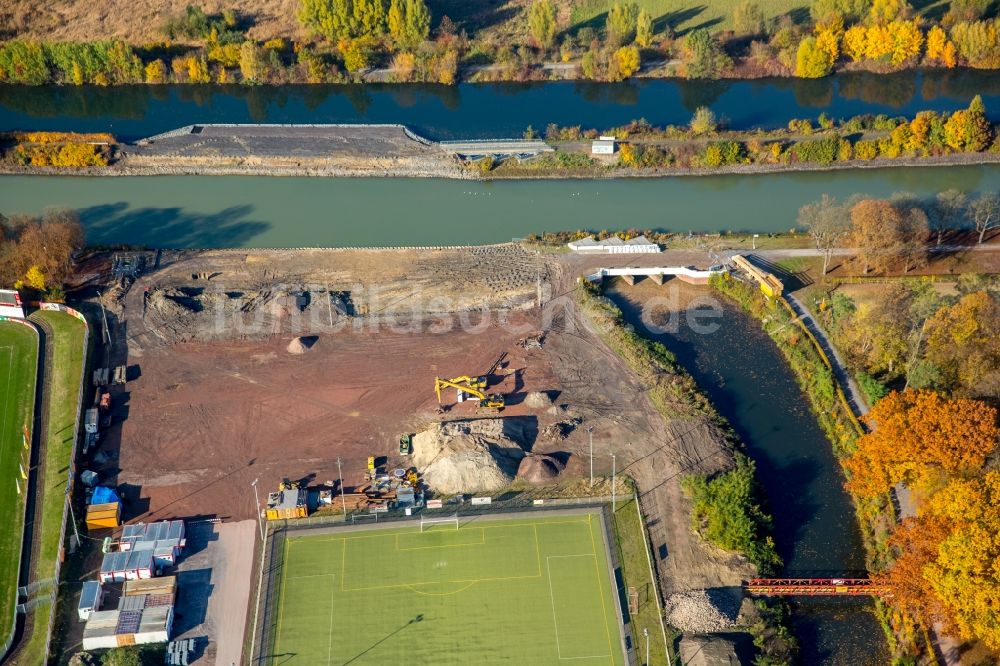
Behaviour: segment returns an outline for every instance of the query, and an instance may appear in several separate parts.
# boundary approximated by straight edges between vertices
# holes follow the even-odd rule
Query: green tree
[[[753,0],[742,0],[733,8],[733,25],[736,33],[742,35],[757,35],[762,34],[765,30],[765,16],[760,6]]]
[[[430,33],[431,13],[424,0],[406,0],[405,23],[406,21],[406,37],[408,45],[414,46],[427,39]]]
[[[387,27],[389,35],[397,44],[401,44],[405,41],[407,36],[404,4],[405,0],[391,0],[387,15]]]
[[[359,37],[379,37],[385,34],[387,27],[386,9],[383,0],[300,0],[300,8],[298,14],[299,21],[312,32],[334,42],[344,39],[355,39]]]
[[[555,10],[550,0],[538,0],[529,7],[528,17],[529,27],[532,36],[539,47],[545,50],[550,49],[554,42],[556,27]]]
[[[706,29],[700,28],[691,31],[684,39],[684,62],[686,74],[690,78],[710,78],[718,76],[721,72],[731,64],[730,58],[725,54],[720,43],[712,37]]]
[[[643,8],[637,16],[635,41],[638,46],[642,48],[647,48],[652,44],[653,32],[652,16]]]
[[[639,11],[638,5],[633,2],[620,3],[616,2],[609,11],[606,22],[606,30],[609,41],[614,44],[621,44],[630,41],[635,33]]]

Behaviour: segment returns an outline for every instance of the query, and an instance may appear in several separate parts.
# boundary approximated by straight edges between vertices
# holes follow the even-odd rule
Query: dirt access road
[[[728,463],[722,434],[702,419],[666,421],[653,408],[633,372],[600,341],[577,310],[572,295],[578,276],[603,265],[663,263],[663,258],[617,258],[543,254],[506,246],[444,251],[193,252],[167,255],[126,293],[110,292],[105,298],[120,363],[129,363],[131,380],[116,397],[116,422],[100,446],[110,460],[103,469],[104,481],[124,483],[128,520],[205,516],[240,520],[254,516],[253,479],[266,492],[284,478],[321,482],[336,478],[339,457],[348,486],[360,481],[369,455],[384,456],[395,465],[399,434],[419,431],[440,419],[474,418],[475,408],[467,402],[440,416],[433,390],[433,377],[483,373],[504,353],[506,359],[491,379],[491,390],[509,393],[511,403],[503,415],[531,418],[537,426],[532,450],[565,455],[567,480],[585,478],[589,469],[588,427],[593,427],[596,473],[610,474],[612,451],[619,469],[637,480],[664,592],[735,587],[747,572],[739,559],[702,544],[690,530],[690,513],[679,483],[683,471],[715,471]],[[258,327],[214,327],[220,301],[224,317],[262,313]],[[523,399],[531,391],[549,391],[556,403],[530,408]],[[295,335],[315,336],[307,353],[290,354],[287,346]],[[704,253],[690,252],[670,257],[676,264],[709,263]],[[549,426],[573,419],[565,438],[547,435]],[[329,308],[331,295],[344,298],[353,315]],[[543,331],[541,348],[519,345],[520,340]],[[376,285],[380,306],[369,300]],[[326,325],[332,312],[337,326]]]

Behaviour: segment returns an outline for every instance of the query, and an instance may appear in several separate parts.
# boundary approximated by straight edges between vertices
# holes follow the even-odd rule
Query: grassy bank
[[[46,432],[39,464],[40,470],[39,502],[41,508],[36,512],[35,543],[32,580],[51,579],[61,555],[63,544],[61,529],[69,471],[71,467],[76,434],[78,399],[85,362],[83,345],[86,328],[83,323],[70,315],[60,312],[45,311],[32,314],[31,319],[46,328],[47,361],[46,372]],[[43,605],[35,609],[30,633],[23,637],[16,664],[38,664],[46,662],[45,646],[50,607]]]
[[[627,593],[629,588],[635,588],[638,594],[638,611],[629,614],[636,651],[640,656],[639,663],[644,663],[645,639],[642,632],[644,628],[648,630],[650,664],[670,664],[661,626],[660,606],[657,598],[659,594],[655,579],[651,577],[649,553],[644,527],[636,500],[632,498],[618,504],[613,521],[615,545],[622,570],[623,584]]]

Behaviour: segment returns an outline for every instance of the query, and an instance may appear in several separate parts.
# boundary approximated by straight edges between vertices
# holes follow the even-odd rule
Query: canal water
[[[951,71],[933,70],[890,74],[847,73],[816,80],[777,78],[748,81],[726,80],[642,80],[619,83],[557,82],[441,85],[410,84],[259,86],[186,85],[101,87],[93,86],[0,86],[0,131],[18,129],[65,131],[109,131],[126,140],[147,136],[192,123],[403,123],[433,139],[519,136],[530,125],[539,131],[549,123],[607,129],[642,117],[655,124],[687,124],[697,106],[709,106],[732,129],[785,126],[791,118],[816,118],[822,111],[838,119],[866,113],[911,116],[923,109],[948,111],[967,106],[974,94],[982,94],[990,117],[1000,121],[1000,79],[993,72],[970,70]]]
[[[904,168],[800,173],[682,177],[654,179],[508,181],[485,182],[438,179],[344,179],[296,177],[86,177],[0,176],[0,214],[38,213],[47,207],[67,207],[79,210],[91,245],[127,244],[179,248],[424,245],[497,243],[549,230],[641,228],[679,232],[753,231],[778,233],[793,228],[799,207],[827,193],[841,198],[857,193],[883,197],[903,190],[925,198],[950,187],[972,193],[1000,189],[1000,165]]]
[[[642,283],[632,288],[622,283],[606,293],[622,310],[627,321],[646,336],[663,342],[695,379],[746,444],[748,454],[756,461],[759,481],[764,489],[767,507],[774,518],[773,532],[786,575],[830,577],[865,572],[864,552],[852,504],[842,486],[843,477],[828,440],[814,418],[784,357],[755,320],[719,297],[723,312],[717,332],[697,335],[682,319],[675,332],[651,333],[641,320],[641,306],[634,294],[663,295],[664,288]],[[800,663],[808,665],[880,666],[889,662],[884,636],[874,616],[871,600],[808,598],[793,602],[793,628],[802,648]],[[684,287],[708,295],[708,288]]]

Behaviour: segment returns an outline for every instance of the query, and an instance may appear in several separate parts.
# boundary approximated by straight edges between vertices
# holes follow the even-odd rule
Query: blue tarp
[[[118,503],[120,500],[113,488],[97,486],[94,490],[90,500],[90,504]]]

